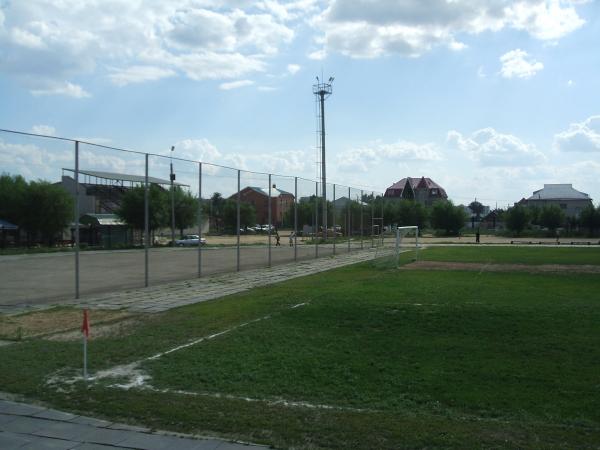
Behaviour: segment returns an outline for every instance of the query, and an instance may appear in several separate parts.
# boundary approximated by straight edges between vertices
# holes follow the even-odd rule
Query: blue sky
[[[428,176],[441,184],[456,203],[467,203],[476,197],[489,205],[507,206],[549,183],[570,183],[600,202],[600,51],[600,6],[594,1],[488,0],[373,1],[369,0],[299,1],[189,0],[157,1],[109,0],[0,0],[0,127],[83,139],[165,155],[174,144],[176,156],[242,168],[315,178],[315,116],[311,87],[316,75],[335,76],[333,94],[326,102],[328,181],[381,191],[405,176]],[[60,169],[72,163],[68,145],[0,134],[0,170],[33,178],[59,179]],[[139,173],[141,165],[113,152],[83,155],[85,168]],[[222,187],[217,177],[207,189],[232,191],[232,180]],[[154,169],[160,176],[168,165],[155,163]]]

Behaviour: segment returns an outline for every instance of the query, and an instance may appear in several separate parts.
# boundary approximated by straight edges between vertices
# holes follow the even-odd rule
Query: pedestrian
[[[476,243],[479,244],[480,242],[480,229],[478,228],[476,232]]]
[[[294,246],[294,243],[295,233],[296,232],[292,231],[289,236],[289,246],[292,247]]]
[[[280,246],[281,245],[280,242],[280,237],[276,229],[275,234],[276,242],[276,246]]]

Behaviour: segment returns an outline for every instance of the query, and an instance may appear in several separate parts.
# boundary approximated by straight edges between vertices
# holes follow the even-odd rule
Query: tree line
[[[40,241],[50,246],[54,245],[63,230],[73,221],[74,201],[67,191],[60,186],[41,180],[28,182],[20,175],[13,176],[3,173],[0,177],[0,218],[12,223],[25,232],[27,246]],[[17,233],[17,245],[20,244],[21,233]]]

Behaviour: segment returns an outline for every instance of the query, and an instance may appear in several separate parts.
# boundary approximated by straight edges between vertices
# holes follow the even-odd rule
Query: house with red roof
[[[431,179],[426,177],[416,178],[408,177],[402,179],[386,189],[384,196],[388,198],[398,198],[414,200],[425,205],[430,206],[437,200],[444,200],[448,199],[445,189]]]

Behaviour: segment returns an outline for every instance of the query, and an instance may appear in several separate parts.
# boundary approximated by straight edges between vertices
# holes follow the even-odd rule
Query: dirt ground
[[[62,339],[79,339],[81,335],[80,329],[82,322],[82,310],[77,309],[57,308],[49,310],[30,313],[14,316],[6,316],[0,315],[0,338],[4,339],[15,340],[37,336],[49,336],[59,333],[66,335]],[[123,311],[94,310],[89,313],[91,336],[104,336],[108,334],[120,333],[119,327],[126,327],[128,322],[140,320],[137,317],[133,318],[131,314]],[[60,339],[60,336],[55,336],[54,339]]]
[[[484,272],[518,272],[541,273],[549,272],[572,273],[600,273],[600,266],[588,265],[562,265],[556,264],[536,265],[514,264],[493,264],[471,263],[449,262],[427,261],[419,261],[401,266],[400,270],[460,270]]]

